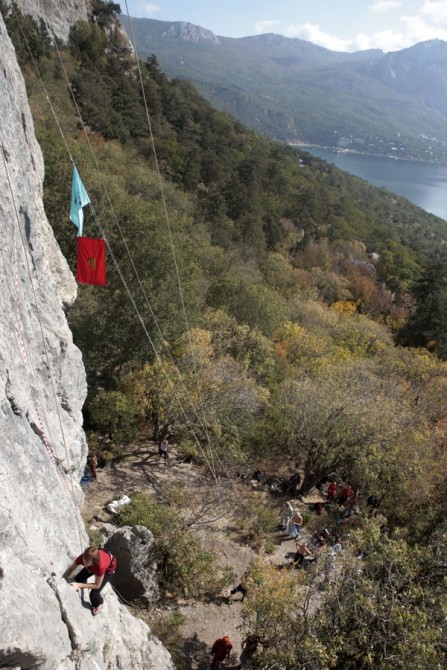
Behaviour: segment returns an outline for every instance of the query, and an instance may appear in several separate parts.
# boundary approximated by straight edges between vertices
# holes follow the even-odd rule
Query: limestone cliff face
[[[85,375],[80,352],[74,345],[62,308],[76,297],[76,284],[58,247],[45,215],[42,202],[43,162],[41,152],[35,138],[23,80],[3,22],[0,16],[0,418],[0,667],[35,668],[46,670],[135,669],[174,670],[169,654],[141,621],[134,619],[119,602],[109,586],[105,587],[105,605],[95,619],[78,594],[60,577],[66,568],[88,543],[79,511],[83,496],[79,484],[86,457],[87,448],[82,427],[81,409],[86,393]]]
[[[87,20],[90,9],[90,4],[89,0],[15,0],[22,14],[30,14],[37,20],[43,18],[57,37],[66,42],[71,27],[78,20]],[[12,4],[12,0],[7,0],[8,4]]]

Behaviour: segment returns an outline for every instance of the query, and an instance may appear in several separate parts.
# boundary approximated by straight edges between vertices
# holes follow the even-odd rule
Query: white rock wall
[[[56,36],[66,42],[71,27],[78,20],[87,20],[90,8],[90,4],[89,0],[15,0],[22,14],[30,14],[37,20],[42,17]],[[7,0],[8,4],[11,4],[13,0]]]
[[[105,605],[95,619],[78,594],[60,576],[88,542],[78,508],[82,503],[82,493],[78,483],[83,471],[87,449],[83,431],[81,410],[86,394],[86,381],[80,351],[74,346],[62,307],[76,299],[76,283],[58,247],[45,215],[42,202],[43,162],[41,152],[35,138],[23,80],[3,22],[0,16],[0,153],[0,203],[0,667],[38,668],[45,670],[135,669],[174,670],[170,656],[158,640],[152,638],[146,625],[132,617],[107,585],[105,589]]]

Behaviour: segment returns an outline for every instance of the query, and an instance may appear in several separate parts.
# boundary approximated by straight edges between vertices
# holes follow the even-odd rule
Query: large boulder
[[[154,553],[154,538],[152,532],[143,526],[137,525],[132,528],[128,526],[119,529],[110,536],[105,545],[105,549],[111,552],[117,559],[117,569],[111,583],[126,600],[138,600],[147,605],[152,604],[159,599],[159,589],[156,577],[156,565]]]

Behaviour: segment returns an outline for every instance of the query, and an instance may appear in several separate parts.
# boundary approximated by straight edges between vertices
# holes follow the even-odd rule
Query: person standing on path
[[[168,459],[169,445],[168,438],[165,438],[161,443],[159,446],[159,461],[162,456],[164,459],[166,467],[168,463]]]
[[[298,492],[298,488],[300,484],[301,480],[301,475],[297,472],[295,472],[290,478],[287,484],[286,485],[285,492],[286,494],[290,492],[292,493],[292,497],[296,497]]]
[[[337,492],[338,487],[337,482],[332,482],[334,483],[330,483],[328,487],[327,498],[328,501],[334,502]]]
[[[240,660],[241,662],[239,666],[237,666],[237,670],[240,670],[248,664],[250,664],[250,660],[251,660],[258,647],[258,645],[261,639],[258,635],[253,634],[249,634],[242,643],[242,652],[240,656]]]
[[[249,577],[248,579],[248,572],[246,571],[243,575],[238,586],[231,590],[231,595],[235,595],[238,591],[242,593],[241,603],[243,601],[246,595],[249,588],[251,581]]]
[[[281,524],[284,530],[287,530],[289,523],[294,511],[292,505],[290,501],[287,501],[283,506],[280,512],[280,516]]]
[[[289,523],[289,528],[288,533],[289,537],[298,538],[300,534],[300,530],[303,523],[303,518],[299,512],[295,512],[291,519]]]
[[[232,647],[232,644],[228,636],[224,636],[223,638],[220,638],[215,641],[212,648],[212,652],[214,656],[209,667],[214,668],[221,664],[226,658],[229,658]]]
[[[97,481],[97,476],[98,458],[96,454],[92,452],[90,454],[90,467],[92,474],[94,480]]]
[[[116,558],[108,551],[92,546],[90,546],[79,556],[75,560],[62,576],[67,580],[77,567],[83,566],[83,568],[76,577],[76,581],[72,582],[71,586],[74,590],[85,589],[90,589],[90,600],[93,617],[97,614],[103,602],[101,592],[106,584],[109,582],[116,569]],[[95,577],[95,581],[87,584],[87,581],[93,574]]]
[[[357,505],[359,497],[359,490],[357,489],[356,488],[348,501],[347,506],[343,512],[342,511],[341,517],[343,518],[347,516],[350,517],[352,513],[355,506]]]
[[[348,498],[352,495],[352,490],[350,486],[348,484],[342,491],[338,504],[339,507],[343,506]]]
[[[312,552],[308,548],[307,541],[300,544],[297,541],[296,546],[296,553],[292,563],[292,567],[296,565],[300,569],[304,560],[304,559],[312,555]]]

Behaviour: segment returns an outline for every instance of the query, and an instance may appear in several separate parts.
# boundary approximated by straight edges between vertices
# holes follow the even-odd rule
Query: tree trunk
[[[310,466],[306,463],[304,470],[304,475],[302,483],[299,492],[300,496],[306,495],[320,480],[320,479],[330,474],[330,472],[322,471],[318,471],[315,473],[310,472]]]

